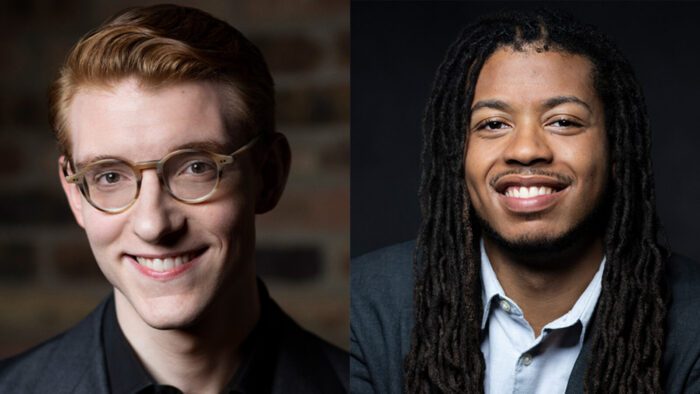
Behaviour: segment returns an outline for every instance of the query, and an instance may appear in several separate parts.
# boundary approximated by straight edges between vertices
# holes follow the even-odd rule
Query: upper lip
[[[556,191],[562,190],[571,184],[567,177],[559,175],[558,176],[542,175],[526,175],[508,174],[510,175],[497,176],[491,183],[494,189],[499,193],[503,194],[511,186],[525,187],[536,186],[540,187],[541,186],[552,188]]]
[[[145,258],[152,259],[159,259],[172,258],[189,254],[197,255],[204,251],[205,248],[196,248],[192,249],[178,252],[170,252],[158,254],[150,253],[126,253],[128,256]]]

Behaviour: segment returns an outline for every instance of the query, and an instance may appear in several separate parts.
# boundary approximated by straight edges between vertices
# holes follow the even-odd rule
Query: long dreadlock
[[[607,260],[603,276],[602,287],[593,322],[594,328],[584,385],[587,393],[658,393],[663,391],[660,373],[667,302],[665,279],[665,263],[669,252],[656,211],[650,147],[650,132],[644,99],[630,65],[611,41],[595,29],[556,12],[543,10],[534,13],[508,13],[485,18],[466,28],[451,46],[438,70],[424,119],[424,143],[422,153],[422,177],[419,191],[422,219],[415,255],[414,324],[410,351],[405,360],[404,388],[407,393],[483,393],[485,362],[480,350],[480,324],[483,311],[478,245],[479,233],[465,186],[463,150],[476,81],[483,64],[496,49],[506,46],[521,50],[525,44],[534,43],[545,49],[586,56],[594,65],[593,76],[595,88],[604,106],[610,159],[614,173],[609,192],[610,215],[605,228],[604,249]]]

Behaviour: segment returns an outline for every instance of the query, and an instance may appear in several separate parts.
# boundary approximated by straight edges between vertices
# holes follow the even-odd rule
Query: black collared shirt
[[[181,390],[171,386],[158,384],[150,375],[139,361],[135,353],[127,341],[118,323],[113,298],[107,303],[102,320],[102,341],[104,349],[110,392],[116,394],[182,394]],[[221,393],[249,394],[270,393],[273,379],[278,347],[278,342],[270,320],[270,309],[271,301],[263,284],[259,281],[261,308],[260,318],[254,329],[242,345],[243,361],[232,379]]]

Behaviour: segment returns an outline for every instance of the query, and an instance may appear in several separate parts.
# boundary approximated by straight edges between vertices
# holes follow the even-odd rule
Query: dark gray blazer
[[[403,361],[410,348],[410,334],[414,321],[412,301],[414,284],[413,269],[413,254],[414,242],[408,242],[380,250],[353,260],[351,264],[351,340],[350,389],[352,393],[402,393],[403,375]],[[672,298],[667,320],[667,335],[663,360],[662,378],[667,393],[700,393],[700,271],[700,265],[675,254],[668,263],[667,275]],[[583,393],[583,383],[591,335],[586,335],[583,347],[570,376],[566,393]]]
[[[108,390],[104,351],[100,338],[103,312],[108,298],[93,312],[75,327],[25,353],[0,362],[0,393],[50,393],[107,394]],[[277,330],[275,339],[280,339],[272,389],[272,393],[346,393],[348,389],[348,354],[304,330],[288,317],[271,299],[270,315]]]

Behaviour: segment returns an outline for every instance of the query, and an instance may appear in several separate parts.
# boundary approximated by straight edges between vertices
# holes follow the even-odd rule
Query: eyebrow
[[[512,108],[505,102],[500,100],[481,100],[474,104],[471,109],[471,112],[474,112],[479,109],[484,108],[490,108],[498,110],[507,111]]]
[[[201,141],[196,141],[190,142],[176,146],[170,149],[169,153],[177,150],[186,149],[192,149],[203,150],[221,154],[229,154],[234,151],[234,147],[232,143],[223,143],[213,140],[203,140]],[[101,160],[116,159],[131,163],[135,163],[121,156],[115,155],[97,155],[93,156],[90,156],[84,160],[75,163],[76,170],[83,168],[90,164]],[[160,159],[153,159],[155,160],[161,160]]]
[[[583,106],[590,112],[592,112],[591,107],[584,101],[575,96],[556,96],[546,100],[542,105],[543,108],[550,109],[565,103],[575,103]],[[507,103],[501,100],[481,100],[474,104],[471,109],[471,113],[479,109],[484,108],[490,108],[503,111],[508,111],[512,108]]]
[[[562,104],[567,103],[573,103],[581,105],[585,107],[589,112],[593,112],[590,106],[584,101],[575,96],[558,96],[548,99],[542,106],[547,109],[550,109]]]

